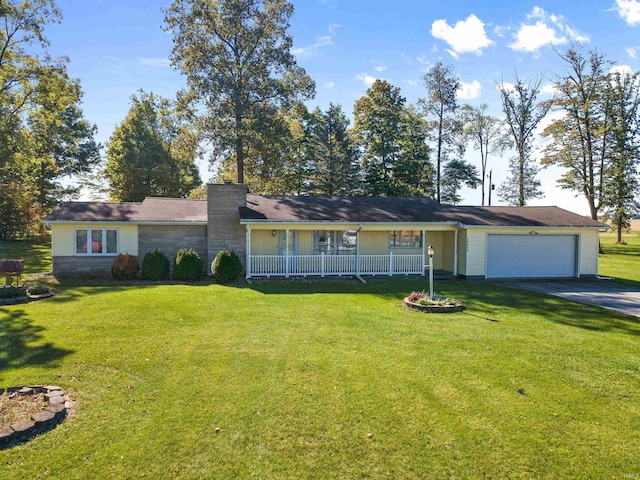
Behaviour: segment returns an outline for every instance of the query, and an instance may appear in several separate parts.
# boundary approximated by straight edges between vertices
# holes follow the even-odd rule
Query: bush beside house
[[[175,258],[173,268],[173,277],[175,280],[188,281],[194,281],[201,278],[203,271],[203,263],[196,251],[192,249],[179,249]]]
[[[164,280],[169,277],[170,269],[170,261],[160,249],[156,249],[155,251],[147,253],[143,259],[142,270],[142,274],[145,279],[156,281],[160,280]]]
[[[242,271],[242,264],[239,258],[234,252],[227,250],[221,250],[216,256],[211,265],[211,270],[216,282],[223,284],[228,282],[235,281]]]

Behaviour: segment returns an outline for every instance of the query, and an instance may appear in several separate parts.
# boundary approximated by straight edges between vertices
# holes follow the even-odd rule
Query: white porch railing
[[[253,255],[249,257],[250,263],[246,277],[271,276],[312,276],[361,275],[395,275],[424,274],[424,255],[395,255],[391,253],[387,255],[294,255],[289,256],[267,255]]]

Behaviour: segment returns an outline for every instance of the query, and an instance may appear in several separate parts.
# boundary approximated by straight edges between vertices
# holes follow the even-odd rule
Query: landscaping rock
[[[49,400],[49,401],[53,398],[61,396],[64,396],[64,392],[61,390],[55,390],[44,394],[45,399]]]
[[[15,432],[19,434],[26,432],[35,426],[35,422],[32,420],[23,420],[11,425],[11,429]]]
[[[55,414],[59,414],[65,411],[65,407],[63,403],[58,403],[60,404],[50,405],[44,408],[44,411],[48,411],[53,413]]]
[[[48,399],[50,406],[54,405],[61,404],[64,406],[65,400],[64,396],[60,395],[56,396],[55,396]]]
[[[65,409],[70,410],[72,410],[74,407],[75,409],[75,401],[70,400],[66,400],[64,404]]]
[[[7,439],[12,436],[14,432],[11,428],[6,427],[4,428],[0,428],[0,444]]]
[[[29,387],[24,387],[19,390],[18,391],[19,394],[24,395],[31,395],[34,393],[34,389]]]
[[[44,410],[42,411],[37,413],[33,415],[32,416],[31,418],[34,422],[39,423],[45,423],[53,420],[56,416],[54,413],[49,411]]]
[[[62,390],[62,388],[58,386],[44,386],[45,389],[49,392],[60,390]]]

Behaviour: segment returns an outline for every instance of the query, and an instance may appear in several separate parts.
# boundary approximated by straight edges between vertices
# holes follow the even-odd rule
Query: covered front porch
[[[452,225],[425,226],[407,225],[394,225],[383,227],[379,225],[255,225],[247,224],[246,244],[246,278],[259,277],[334,276],[425,275],[429,265],[428,247],[432,246],[434,251],[433,262],[435,271],[455,276],[458,272],[458,228]]]

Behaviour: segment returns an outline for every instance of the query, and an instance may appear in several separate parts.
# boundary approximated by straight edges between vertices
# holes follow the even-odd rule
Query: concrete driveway
[[[575,302],[598,306],[638,317],[640,317],[640,288],[628,286],[607,280],[595,280],[591,281],[534,281],[512,282],[505,285],[510,287],[548,294],[564,298]]]

